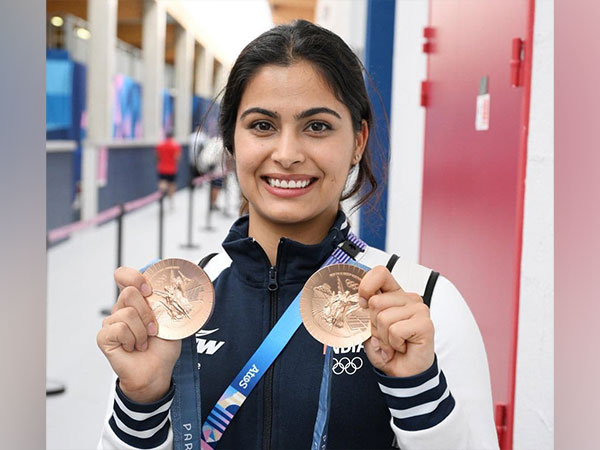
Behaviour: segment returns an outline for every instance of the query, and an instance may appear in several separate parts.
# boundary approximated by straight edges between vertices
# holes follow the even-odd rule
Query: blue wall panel
[[[49,230],[62,226],[78,219],[78,213],[72,210],[72,190],[73,152],[66,151],[64,152],[52,152],[46,153],[46,229]]]
[[[365,48],[365,66],[373,81],[374,87],[367,81],[368,91],[371,101],[375,118],[370,140],[373,159],[373,170],[381,190],[381,194],[377,200],[372,198],[361,207],[360,214],[360,237],[369,244],[378,248],[385,249],[386,243],[387,198],[388,194],[387,189],[386,176],[389,163],[389,130],[387,118],[391,110],[392,72],[395,17],[395,0],[369,0],[367,12],[367,28]]]
[[[99,189],[98,198],[98,210],[102,211],[115,205],[143,197],[156,191],[158,179],[156,169],[155,147],[142,147],[126,148],[109,147],[107,185]],[[179,188],[187,186],[190,178],[190,172],[186,146],[182,146],[182,154],[179,164],[177,183]]]

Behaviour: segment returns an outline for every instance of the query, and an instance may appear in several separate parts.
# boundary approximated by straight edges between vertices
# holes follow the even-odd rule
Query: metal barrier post
[[[223,175],[223,180],[222,195],[224,198],[224,203],[223,210],[222,212],[224,217],[231,217],[230,208],[230,193],[229,189],[230,185],[229,180],[229,174],[227,173]]]
[[[122,259],[123,227],[123,217],[125,213],[124,205],[120,203],[119,208],[119,213],[116,218],[117,222],[117,240],[116,263],[116,268],[120,267],[122,264]],[[101,310],[101,314],[107,316],[112,313],[112,308],[105,308]],[[115,303],[116,303],[118,299],[120,292],[118,285],[116,286]]]
[[[213,189],[211,184],[209,180],[208,187],[208,201],[207,208],[206,223],[204,229],[206,231],[213,231],[215,230],[211,223],[212,211],[211,203],[212,199],[212,189]]]
[[[193,199],[195,186],[192,179],[190,182],[189,189],[188,215],[188,240],[186,244],[182,244],[180,248],[196,249],[200,246],[193,244],[192,240],[193,226]]]
[[[163,258],[163,242],[164,220],[164,202],[165,192],[162,193],[159,199],[159,227],[158,258],[161,259]]]
[[[120,212],[117,218],[117,262],[116,266],[118,269],[122,264],[122,255],[123,251],[122,247],[123,239],[123,226],[124,208],[123,204],[119,204]],[[118,298],[119,292],[119,288],[117,285],[116,290],[116,298]]]
[[[66,385],[59,381],[46,378],[46,396],[56,395],[64,393],[66,389]],[[46,235],[46,271],[47,273],[48,261],[48,250],[50,246],[50,242],[49,237],[47,232]]]

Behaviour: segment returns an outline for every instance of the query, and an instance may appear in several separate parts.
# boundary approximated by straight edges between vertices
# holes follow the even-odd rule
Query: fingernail
[[[380,343],[378,339],[374,337],[371,337],[371,342],[375,350],[378,351],[380,348]]]
[[[368,303],[366,299],[362,297],[359,297],[358,301],[360,306],[363,308],[367,308],[368,307]]]
[[[147,331],[150,336],[155,336],[157,333],[157,328],[155,323],[154,322],[150,322],[147,326]]]
[[[148,346],[148,342],[146,341],[145,343],[141,345],[141,351],[146,351],[146,350]]]
[[[147,296],[151,295],[152,291],[148,284],[144,283],[141,287],[141,292],[143,296]]]

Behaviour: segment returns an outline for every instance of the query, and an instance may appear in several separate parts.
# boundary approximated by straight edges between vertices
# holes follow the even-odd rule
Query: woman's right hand
[[[158,326],[155,316],[146,299],[153,292],[150,284],[143,274],[133,268],[119,267],[114,274],[115,281],[121,290],[120,294],[110,316],[104,319],[102,327],[97,336],[97,344],[106,357],[119,379],[119,385],[124,394],[133,401],[140,403],[151,403],[163,397],[169,390],[173,368],[181,350],[181,341],[170,341],[156,337]]]

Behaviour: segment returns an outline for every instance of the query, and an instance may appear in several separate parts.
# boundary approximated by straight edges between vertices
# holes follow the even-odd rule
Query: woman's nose
[[[276,147],[270,156],[272,160],[280,164],[283,168],[288,169],[293,165],[297,163],[303,162],[305,158],[301,142],[294,130],[286,130],[281,133],[279,140],[275,143]]]

